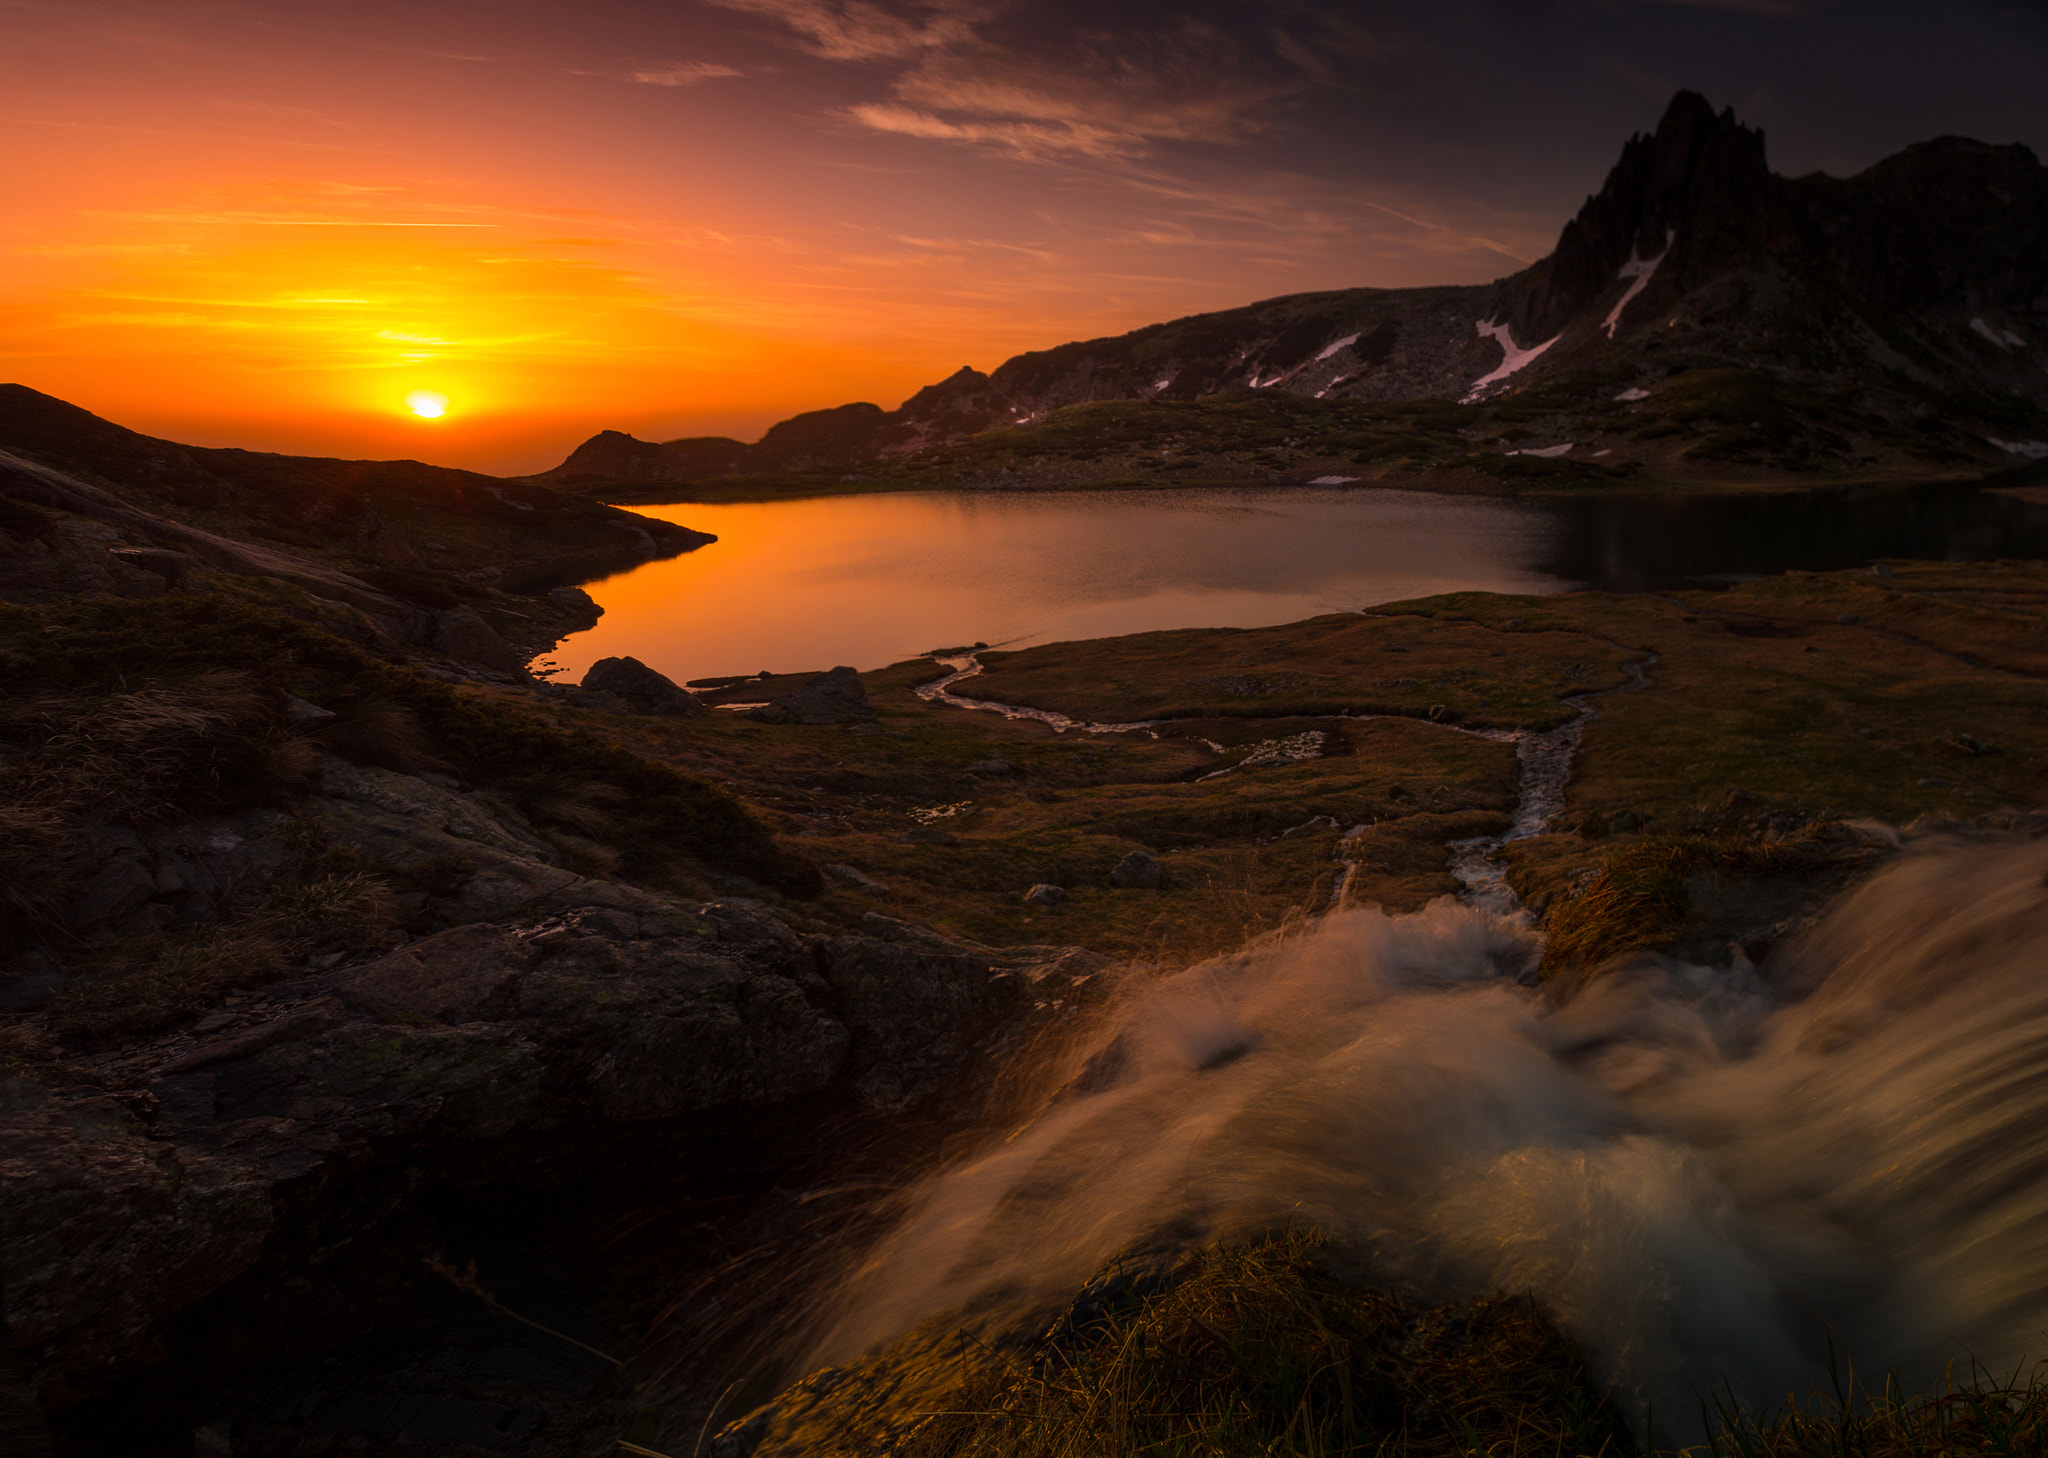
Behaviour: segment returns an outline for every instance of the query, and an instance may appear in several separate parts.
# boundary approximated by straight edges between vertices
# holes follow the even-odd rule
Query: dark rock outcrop
[[[1148,853],[1141,850],[1134,850],[1127,855],[1113,868],[1110,878],[1112,885],[1120,889],[1158,890],[1164,886],[1166,879],[1166,869],[1162,863]]]
[[[602,659],[592,665],[583,678],[582,688],[589,692],[615,694],[639,712],[660,715],[696,716],[709,712],[697,697],[637,659],[629,656]]]
[[[814,725],[842,724],[876,718],[857,670],[847,666],[839,666],[811,680],[794,692],[774,699],[770,707],[791,722]]]
[[[10,1334],[46,1405],[64,1406],[149,1358],[165,1320],[253,1269],[261,1254],[350,1183],[379,1170],[431,1170],[442,1151],[464,1150],[470,1162],[550,1132],[621,1130],[782,1108],[816,1097],[883,1116],[919,1104],[973,1068],[1028,1008],[1029,967],[1070,951],[1033,947],[1000,954],[936,938],[800,935],[755,901],[688,903],[568,871],[557,852],[488,798],[395,771],[336,766],[310,812],[330,845],[384,865],[462,868],[419,912],[429,933],[368,959],[309,973],[240,998],[183,1031],[73,1062],[91,1079],[66,1088],[19,1078],[0,1084],[0,1246],[8,1275]],[[279,815],[257,825],[227,827],[170,828],[109,861],[135,870],[133,894],[109,888],[108,918],[184,895],[219,907],[283,849]],[[164,893],[164,868],[177,867],[189,890]],[[210,862],[190,849],[210,836],[219,853]]]

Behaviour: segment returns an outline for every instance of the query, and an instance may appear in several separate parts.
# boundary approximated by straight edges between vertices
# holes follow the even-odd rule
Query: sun
[[[415,390],[406,395],[404,403],[413,414],[424,419],[437,419],[446,414],[449,402],[447,396],[437,392],[425,390]]]

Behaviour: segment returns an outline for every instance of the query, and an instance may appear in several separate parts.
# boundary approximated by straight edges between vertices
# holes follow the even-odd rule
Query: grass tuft
[[[1632,1454],[1634,1450],[1614,1410],[1596,1394],[1572,1346],[1531,1300],[1506,1295],[1433,1310],[1415,1307],[1391,1293],[1355,1288],[1327,1269],[1320,1237],[1295,1233],[1249,1247],[1205,1249],[1188,1261],[1165,1292],[1114,1307],[1050,1352],[986,1362],[971,1387],[930,1418],[898,1452],[918,1458],[1123,1458],[1381,1455],[1417,1458],[1472,1454],[1556,1458]]]
[[[1810,867],[1821,857],[1807,842],[1747,838],[1731,835],[1656,835],[1641,838],[1614,851],[1582,890],[1558,899],[1545,918],[1544,977],[1594,967],[1631,952],[1667,944],[1678,938],[1693,907],[1689,883],[1696,874],[1754,876],[1783,873]]]

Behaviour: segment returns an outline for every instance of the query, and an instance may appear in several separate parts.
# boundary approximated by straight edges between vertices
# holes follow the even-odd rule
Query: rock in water
[[[701,701],[666,677],[633,657],[615,657],[598,660],[585,675],[582,684],[584,690],[616,694],[642,713],[665,715],[700,715],[708,712]]]
[[[1166,876],[1164,865],[1145,851],[1132,851],[1111,872],[1112,885],[1120,889],[1158,890],[1163,886]]]
[[[788,713],[796,723],[817,725],[845,723],[876,718],[857,670],[841,665],[811,680],[793,692],[774,700],[772,704]]]

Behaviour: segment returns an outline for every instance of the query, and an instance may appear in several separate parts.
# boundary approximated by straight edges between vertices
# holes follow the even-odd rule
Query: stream
[[[1622,685],[1565,697],[1578,710],[1570,722],[1545,731],[1476,729],[1418,720],[1441,730],[1515,746],[1520,773],[1511,825],[1502,835],[1451,842],[1450,872],[1463,886],[1459,899],[1473,909],[1505,917],[1523,913],[1522,902],[1508,883],[1497,853],[1511,842],[1539,834],[1563,808],[1573,760],[1586,727],[1599,712],[1596,700],[1613,694],[1638,692],[1650,686],[1646,671],[1660,660],[1654,654],[1622,664],[1630,679]],[[914,689],[920,699],[970,711],[997,713],[1008,719],[1040,722],[1059,734],[1074,731],[1092,734],[1152,732],[1160,720],[1111,723],[1077,720],[1054,711],[970,698],[953,692],[953,686],[979,675],[983,667],[972,652],[932,656],[954,672]],[[1346,907],[1358,863],[1340,856],[1341,871],[1327,910],[1333,913]],[[1327,716],[1362,721],[1387,716],[1363,714]],[[1361,825],[1345,830],[1339,844],[1366,829]],[[1202,779],[1232,772],[1226,768]]]

